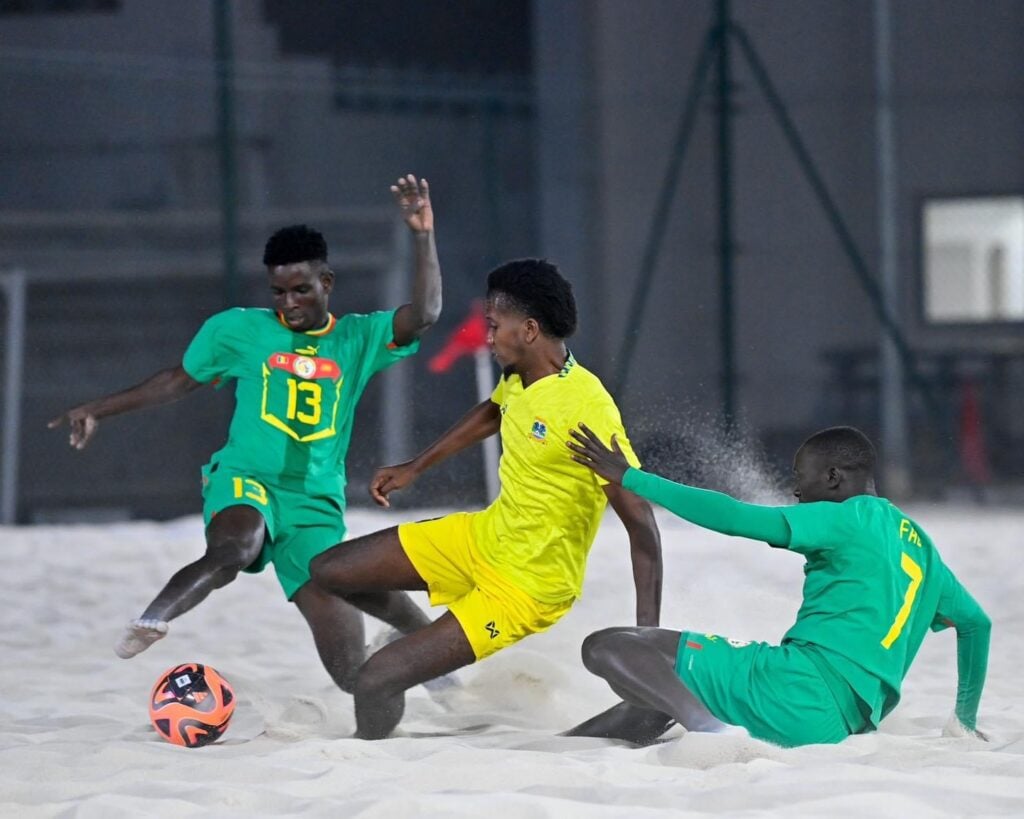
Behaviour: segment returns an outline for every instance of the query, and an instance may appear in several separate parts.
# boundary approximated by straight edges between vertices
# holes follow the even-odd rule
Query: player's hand
[[[84,406],[80,406],[71,409],[48,422],[48,428],[53,429],[61,426],[66,420],[70,425],[69,445],[79,451],[86,446],[93,436],[98,426],[98,420],[95,415]]]
[[[369,492],[371,497],[377,505],[386,508],[390,507],[388,496],[392,491],[401,489],[413,482],[418,476],[418,472],[413,465],[413,461],[391,466],[380,467],[375,472],[369,485]]]
[[[954,712],[948,720],[942,731],[942,737],[961,737],[968,736],[988,742],[989,740],[988,736],[979,730],[969,728],[961,722]]]
[[[615,434],[611,439],[611,448],[606,447],[598,436],[581,421],[578,429],[571,429],[569,433],[572,440],[566,442],[573,455],[574,460],[589,467],[600,476],[612,483],[621,484],[624,474],[630,466],[617,442]]]
[[[406,223],[414,232],[421,233],[433,231],[433,215],[429,192],[429,186],[426,179],[417,180],[413,174],[408,174],[403,178],[399,178],[396,183],[390,187],[392,193]]]

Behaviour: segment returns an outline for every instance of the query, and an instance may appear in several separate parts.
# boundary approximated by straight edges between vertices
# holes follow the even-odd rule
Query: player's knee
[[[315,556],[308,565],[312,582],[322,589],[337,593],[347,591],[344,581],[345,572],[341,568],[341,559],[336,546]]]
[[[404,690],[404,686],[400,682],[399,675],[388,660],[373,655],[356,671],[352,693],[358,701],[373,699],[385,699]]]
[[[345,666],[333,667],[328,669],[332,679],[339,688],[346,693],[351,694],[355,694],[358,675],[358,669],[352,667],[346,664]]]
[[[585,638],[581,648],[582,660],[585,667],[592,673],[601,676],[608,666],[609,661],[614,651],[614,647],[621,633],[621,629],[615,628],[610,628],[591,633]]]
[[[223,585],[234,580],[238,573],[254,562],[259,555],[262,545],[246,539],[236,539],[232,538],[223,540],[208,549],[205,559],[212,569],[219,585]]]

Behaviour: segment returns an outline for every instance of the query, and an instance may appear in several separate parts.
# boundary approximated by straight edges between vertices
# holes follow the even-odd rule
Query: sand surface
[[[921,506],[908,509],[929,530],[948,563],[994,619],[993,646],[979,725],[992,741],[941,736],[956,694],[955,637],[952,630],[929,636],[904,686],[903,701],[875,734],[854,737],[839,745],[782,750],[736,732],[726,735],[670,734],[666,742],[641,750],[597,739],[558,737],[557,733],[617,701],[579,662],[579,646],[586,633],[607,625],[630,624],[633,612],[627,537],[615,517],[607,518],[592,552],[584,598],[558,626],[459,674],[462,688],[445,703],[434,702],[421,687],[410,693],[406,717],[395,737],[375,743],[353,740],[352,699],[334,688],[319,662],[301,615],[285,601],[271,573],[243,577],[173,624],[169,637],[132,661],[119,660],[111,650],[122,623],[137,615],[174,570],[202,553],[201,519],[193,516],[165,524],[0,528],[0,565],[5,583],[0,624],[0,816],[95,817],[169,816],[550,817],[758,816],[763,817],[939,817],[1024,816],[1024,560],[1024,512],[962,506]],[[707,533],[660,513],[666,558],[663,625],[718,633],[741,639],[777,641],[796,615],[802,578],[801,558],[754,543]],[[164,669],[186,660],[211,664],[232,682],[240,700],[233,722],[221,743],[192,751],[160,741],[148,723],[146,701],[150,687]],[[351,511],[349,525],[354,536],[426,513]]]

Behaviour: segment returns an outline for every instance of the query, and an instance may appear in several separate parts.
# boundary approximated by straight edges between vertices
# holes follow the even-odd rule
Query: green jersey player
[[[610,450],[585,426],[569,444],[575,458],[606,478],[692,522],[715,531],[760,540],[805,556],[803,600],[795,622],[778,645],[730,640],[719,635],[651,628],[613,628],[595,632],[583,642],[583,660],[588,669],[605,679],[624,702],[574,728],[570,734],[614,737],[639,742],[652,740],[675,721],[690,730],[714,730],[724,723],[742,726],[755,737],[786,746],[837,742],[852,734],[874,730],[899,701],[902,682],[927,632],[953,627],[957,634],[958,685],[952,729],[984,738],[976,728],[978,706],[985,678],[991,625],[989,618],[947,567],[924,529],[889,501],[876,496],[874,486],[875,449],[864,435],[851,427],[836,427],[814,434],[799,448],[794,461],[796,506],[771,507],[746,504],[722,494],[680,484],[629,467],[613,439]]]
[[[415,271],[411,303],[389,311],[333,317],[327,306],[335,278],[327,263],[327,245],[320,233],[303,225],[282,228],[267,240],[264,255],[274,309],[232,309],[212,316],[186,349],[181,365],[160,372],[135,387],[77,406],[49,423],[52,428],[67,420],[71,427],[70,444],[79,450],[89,442],[101,418],[176,400],[204,384],[234,382],[236,403],[226,443],[202,470],[206,540],[205,555],[178,571],[139,617],[129,623],[114,650],[124,659],[138,654],[167,633],[169,621],[193,608],[215,589],[232,581],[240,571],[258,572],[271,562],[287,598],[294,602],[310,626],[321,660],[337,684],[347,691],[365,654],[361,609],[408,633],[430,622],[405,593],[386,591],[338,599],[309,582],[310,558],[344,539],[345,462],[356,404],[372,375],[417,351],[421,334],[437,320],[441,307],[441,274],[434,240],[433,215],[427,182],[408,174],[390,188],[415,239]]]

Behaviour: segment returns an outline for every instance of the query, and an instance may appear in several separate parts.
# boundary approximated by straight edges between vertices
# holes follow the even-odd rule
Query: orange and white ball
[[[158,679],[150,695],[149,714],[154,728],[163,739],[174,744],[192,748],[210,744],[222,736],[227,728],[235,707],[235,696],[232,687],[214,668],[197,663],[185,663],[171,668]]]

